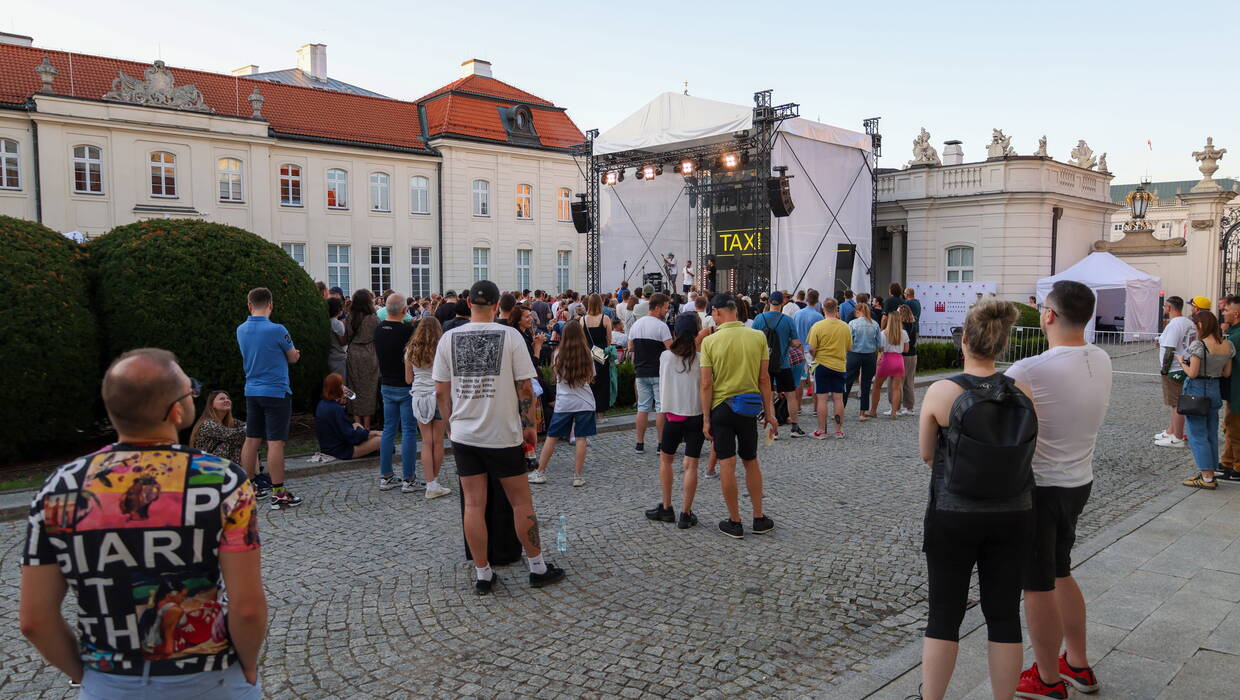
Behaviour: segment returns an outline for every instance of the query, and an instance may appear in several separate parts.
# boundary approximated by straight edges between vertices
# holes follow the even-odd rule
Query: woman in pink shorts
[[[874,381],[874,388],[871,394],[872,399],[870,414],[876,416],[884,380],[889,377],[896,378],[891,381],[889,390],[890,394],[891,418],[895,420],[902,395],[902,379],[904,375],[904,362],[902,353],[906,351],[909,343],[909,337],[902,324],[899,313],[889,313],[883,319],[884,330],[881,337],[880,356]]]

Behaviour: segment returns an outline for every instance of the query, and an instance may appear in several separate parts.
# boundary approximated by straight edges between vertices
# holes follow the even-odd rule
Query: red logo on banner
[[[942,302],[936,301],[934,307],[935,313],[942,313],[946,312],[946,303]]]

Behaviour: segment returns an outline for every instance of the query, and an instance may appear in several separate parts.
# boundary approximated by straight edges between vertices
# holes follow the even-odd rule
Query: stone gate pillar
[[[1188,261],[1193,277],[1200,280],[1202,292],[1214,300],[1221,295],[1221,230],[1220,221],[1225,205],[1236,196],[1235,192],[1225,190],[1211,177],[1219,168],[1217,164],[1228,150],[1214,148],[1212,137],[1208,137],[1203,150],[1193,153],[1193,157],[1200,162],[1199,170],[1204,174],[1202,180],[1187,193],[1178,195],[1180,202],[1189,207],[1188,218],[1191,227],[1187,237]]]

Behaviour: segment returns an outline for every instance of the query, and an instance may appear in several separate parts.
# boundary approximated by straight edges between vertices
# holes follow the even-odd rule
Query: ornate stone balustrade
[[[878,197],[880,202],[947,197],[957,197],[1010,192],[1053,192],[1101,202],[1110,202],[1109,191],[1110,176],[1045,158],[1016,156],[979,163],[941,166],[921,166],[879,174]]]

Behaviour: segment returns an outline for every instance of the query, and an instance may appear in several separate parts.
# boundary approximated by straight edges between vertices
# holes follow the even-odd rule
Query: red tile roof
[[[527,104],[538,104],[553,107],[553,103],[523,91],[513,86],[493,78],[476,75],[470,75],[457,80],[442,87],[415,101],[422,102],[441,94],[452,91],[475,93],[519,102]]]
[[[429,137],[457,135],[506,143],[511,141],[498,109],[523,104],[529,106],[540,145],[546,147],[563,149],[575,146],[585,141],[584,136],[565,111],[546,101],[496,80],[479,76],[469,76],[444,87],[419,100],[426,112]]]
[[[252,112],[247,98],[257,84],[264,99],[262,114],[277,134],[309,137],[410,149],[426,149],[416,103],[300,87],[222,74],[170,67],[178,84],[194,84],[202,94],[204,101],[216,114],[248,118]],[[139,79],[151,64],[0,43],[0,103],[22,104],[40,88],[41,80],[34,70],[45,54],[59,71],[53,86],[54,94],[99,100],[110,88],[119,71]]]

